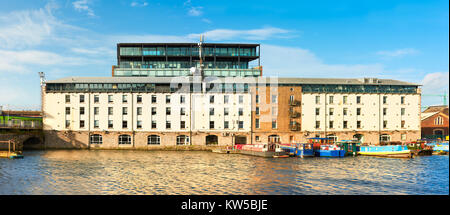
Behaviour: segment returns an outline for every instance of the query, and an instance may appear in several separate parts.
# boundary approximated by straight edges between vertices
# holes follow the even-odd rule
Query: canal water
[[[0,159],[0,195],[9,194],[154,194],[263,194],[287,195],[358,194],[449,194],[449,156],[428,156],[411,159],[380,158],[363,156],[340,158],[264,158],[234,154],[219,154],[208,152],[150,151],[68,150],[58,151],[30,151],[24,153],[25,158],[16,160]]]

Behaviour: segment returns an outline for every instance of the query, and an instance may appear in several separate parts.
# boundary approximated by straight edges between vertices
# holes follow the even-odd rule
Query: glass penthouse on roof
[[[117,46],[117,54],[118,66],[114,68],[113,76],[159,76],[163,77],[178,76],[185,76],[190,74],[190,68],[193,67],[199,68],[199,48],[197,43],[119,43]],[[209,76],[227,77],[231,76],[252,77],[261,76],[260,61],[259,44],[222,44],[204,43],[202,54],[203,55],[204,75]]]

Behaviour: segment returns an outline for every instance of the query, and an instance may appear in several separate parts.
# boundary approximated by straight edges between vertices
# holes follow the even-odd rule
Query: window
[[[440,116],[436,117],[434,120],[434,124],[437,125],[443,125],[443,118]]]
[[[156,107],[152,107],[151,110],[152,115],[156,115],[157,111],[156,113]]]
[[[99,107],[94,107],[94,115],[99,115]]]
[[[214,115],[214,108],[210,108],[209,114],[210,116]]]
[[[99,95],[94,95],[94,103],[99,103]]]
[[[278,120],[274,119],[272,121],[272,129],[276,129],[277,127],[277,121]]]
[[[316,121],[315,128],[318,129],[320,128],[320,121]]]
[[[108,115],[113,115],[113,107],[108,107]]]
[[[122,122],[122,128],[127,128],[127,122],[128,121],[124,120]]]
[[[180,109],[180,115],[186,115],[185,109],[186,108],[182,107]]]
[[[180,95],[180,104],[184,104],[185,102],[185,96],[184,95]]]
[[[185,121],[180,121],[180,127],[181,129],[185,129],[186,128],[186,124]]]
[[[189,136],[183,135],[179,135],[181,136],[177,136],[177,145],[188,145],[189,143]]]
[[[108,120],[108,128],[113,128],[113,120]]]
[[[383,108],[383,115],[385,116],[387,113],[387,108]]]
[[[84,107],[80,107],[80,115],[84,115],[85,113],[85,108]]]
[[[361,104],[361,96],[357,96],[356,98],[356,102],[357,104]]]
[[[102,144],[102,136],[98,134],[94,134],[90,136],[90,144]]]
[[[316,116],[320,115],[320,108],[316,108],[315,110],[315,114]]]
[[[405,128],[405,120],[401,120],[401,128]]]
[[[151,98],[151,102],[152,104],[156,103],[157,99],[156,100],[156,95],[152,95]]]
[[[166,104],[169,104],[170,102],[170,95],[166,95]]]
[[[258,115],[260,114],[260,110],[259,107],[256,107],[255,110],[255,114]]]
[[[277,95],[272,95],[272,101],[271,99],[272,103],[277,103]]]
[[[160,145],[160,136],[156,135],[149,135],[148,138],[148,145]]]
[[[210,129],[214,129],[214,121],[210,121],[209,126]]]
[[[70,120],[66,120],[65,123],[65,127],[68,128],[70,127]]]
[[[387,104],[387,96],[383,96],[383,104]]]
[[[108,95],[108,101],[109,103],[113,103],[113,95]]]
[[[383,135],[380,135],[380,141],[383,142],[389,142],[390,140],[390,135],[385,134],[381,134]]]
[[[229,100],[229,95],[224,95],[224,104],[228,104]]]
[[[383,123],[383,128],[387,128],[387,124],[388,124],[387,120],[384,120]]]
[[[320,104],[320,96],[316,96],[315,98],[315,102],[316,104]]]
[[[361,108],[357,108],[357,114],[358,116],[361,115]]]
[[[136,103],[142,103],[142,95],[137,95],[136,101],[138,102]]]
[[[80,103],[84,103],[85,101],[85,96],[84,95],[80,95]]]
[[[224,129],[228,129],[229,127],[229,121],[224,121]]]
[[[357,121],[357,128],[360,129],[361,127],[361,121]]]
[[[331,117],[334,113],[334,108],[330,108],[329,110],[329,114]]]
[[[99,120],[94,120],[94,128],[99,128]]]
[[[142,128],[142,121],[141,120],[137,120],[137,126],[135,126],[139,129]]]
[[[401,114],[402,116],[405,115],[405,108],[401,108]]]
[[[256,118],[255,121],[255,128],[260,128],[260,122],[258,118]]]
[[[272,116],[278,116],[278,111],[277,107],[272,107]]]
[[[170,129],[171,127],[171,122],[170,121],[166,121],[166,129]]]
[[[151,124],[151,128],[154,129],[158,128],[157,127],[157,125],[156,120],[152,120]]]
[[[343,96],[343,104],[347,104],[348,96]]]
[[[348,108],[343,108],[343,114],[345,117],[348,113]]]
[[[137,115],[142,115],[142,107],[137,107]]]
[[[84,120],[80,120],[80,128],[84,128],[85,126],[85,121]]]
[[[243,104],[243,96],[241,95],[239,95],[239,104]]]
[[[244,125],[243,127],[244,123],[243,121],[238,121],[238,127],[239,129],[243,129]]]
[[[329,96],[329,104],[333,104],[334,100],[334,96]]]
[[[229,115],[229,108],[224,108],[224,115],[227,116]]]
[[[210,104],[213,104],[214,102],[214,95],[211,95],[210,98]]]
[[[334,125],[333,121],[329,121],[329,128],[333,128],[333,124]]]
[[[405,96],[401,96],[401,104],[405,104]]]
[[[256,95],[255,99],[255,103],[257,103],[258,105],[259,101],[259,95]]]
[[[294,101],[294,95],[290,95],[289,101],[292,102]],[[291,89],[292,89],[292,88],[291,87]]]
[[[404,141],[407,139],[406,136],[406,134],[401,134],[401,140]]]
[[[348,122],[347,121],[343,121],[343,128],[348,128]]]
[[[238,112],[239,114],[239,116],[243,116],[243,108],[239,108]]]
[[[131,144],[131,136],[129,135],[120,135],[119,138],[119,143],[117,144]]]
[[[123,103],[127,103],[127,95],[123,95],[122,97],[122,101]]]
[[[122,115],[127,115],[127,111],[128,113],[127,109],[128,111],[127,107],[123,107],[122,110]]]
[[[70,103],[70,95],[65,95],[65,103]]]
[[[171,115],[171,108],[170,107],[166,107],[166,115]]]
[[[260,141],[260,137],[259,136],[255,136],[255,141]]]

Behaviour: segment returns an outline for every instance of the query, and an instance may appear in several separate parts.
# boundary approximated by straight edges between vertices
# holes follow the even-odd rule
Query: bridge
[[[30,149],[44,149],[44,136],[42,128],[42,113],[39,111],[0,111],[0,141],[11,141],[15,143],[15,145],[19,151]],[[0,144],[0,150],[7,150],[7,144]]]

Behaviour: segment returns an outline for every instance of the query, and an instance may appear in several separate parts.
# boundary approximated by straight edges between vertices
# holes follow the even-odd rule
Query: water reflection
[[[61,151],[34,151],[25,153],[25,160],[0,160],[0,194],[163,194],[328,194],[449,194],[449,165],[448,156],[418,157],[414,159],[398,159],[367,157],[349,157],[339,159],[315,158],[298,159],[300,158],[271,159],[232,154],[217,154],[206,152],[187,152],[127,151],[112,151],[65,150]]]

